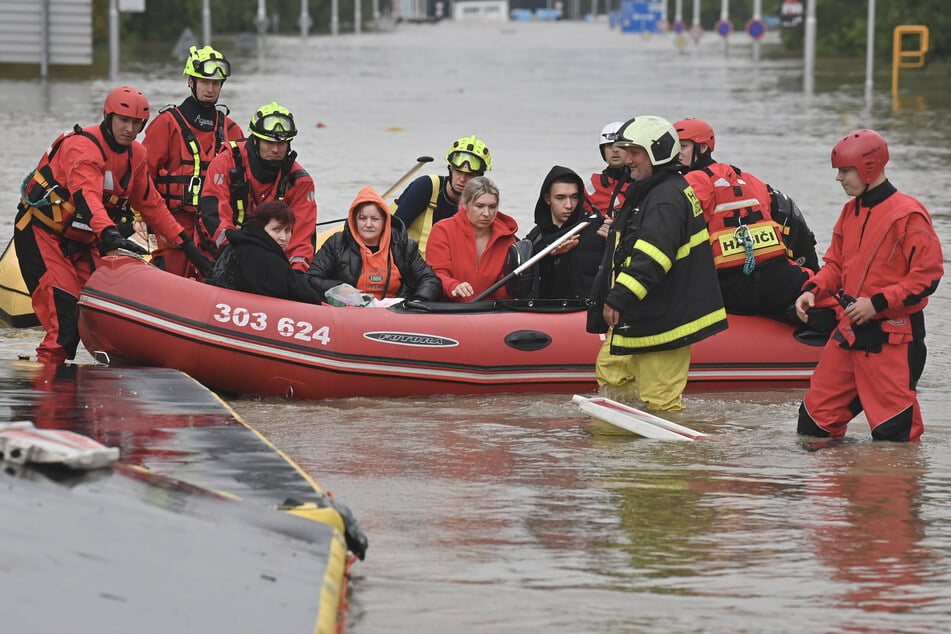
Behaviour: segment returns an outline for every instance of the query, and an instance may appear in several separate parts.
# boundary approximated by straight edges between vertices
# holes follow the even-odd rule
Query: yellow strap
[[[434,215],[440,191],[440,177],[437,175],[430,175],[432,182],[432,195],[426,210],[414,219],[407,231],[408,235],[418,242],[421,257],[425,257],[426,248],[433,224]]]
[[[61,207],[70,207],[66,210],[72,212],[73,208],[69,201],[62,204],[64,205],[52,205],[53,215],[49,215],[41,209],[34,206],[26,206],[27,213],[17,222],[16,228],[22,231],[29,225],[32,219],[36,219],[48,228],[53,231],[60,234],[64,232],[65,228],[62,222],[62,212]]]

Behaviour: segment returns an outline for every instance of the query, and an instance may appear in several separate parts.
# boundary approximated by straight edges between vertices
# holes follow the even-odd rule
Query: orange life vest
[[[787,257],[787,252],[782,236],[782,227],[773,220],[771,212],[771,196],[765,183],[733,166],[721,163],[715,163],[707,167],[689,172],[685,176],[696,192],[703,208],[708,227],[716,268],[721,269],[748,265],[748,268],[779,257]]]

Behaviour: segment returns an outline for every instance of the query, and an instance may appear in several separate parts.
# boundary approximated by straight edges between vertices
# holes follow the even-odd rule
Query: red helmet
[[[866,130],[853,132],[838,142],[832,151],[831,158],[832,168],[854,167],[864,184],[870,184],[879,177],[889,159],[889,154],[886,142],[880,134],[872,130]]]
[[[715,149],[715,137],[713,129],[709,124],[702,120],[694,118],[690,118],[676,122],[674,126],[678,134],[680,140],[690,140],[697,144],[706,144],[710,153]]]
[[[113,90],[107,97],[104,106],[104,115],[116,114],[142,120],[143,124],[150,118],[150,108],[146,97],[138,90],[127,86],[123,86]]]

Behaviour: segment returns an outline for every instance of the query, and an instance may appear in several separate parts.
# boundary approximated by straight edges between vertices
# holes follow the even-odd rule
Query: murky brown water
[[[872,445],[864,421],[854,422],[845,443],[802,443],[794,433],[800,390],[690,395],[682,422],[714,435],[704,442],[667,444],[617,433],[580,415],[568,395],[466,397],[313,403],[237,400],[232,405],[352,508],[371,540],[367,560],[355,566],[348,625],[351,632],[879,632],[942,632],[950,629],[951,475],[949,283],[944,283],[928,309],[930,359],[919,389],[927,430],[922,446]],[[905,98],[905,109],[893,113],[887,75],[876,77],[877,94],[870,109],[864,101],[864,60],[843,65],[819,62],[815,96],[803,96],[799,60],[753,62],[741,38],[726,60],[713,36],[680,55],[668,41],[614,33],[602,24],[546,24],[406,26],[388,34],[313,39],[277,38],[266,60],[241,62],[223,97],[242,123],[259,104],[275,99],[293,109],[303,132],[293,144],[317,179],[321,221],[339,217],[364,183],[386,189],[423,154],[441,158],[452,139],[476,132],[490,145],[504,209],[528,229],[540,180],[556,162],[586,175],[601,168],[596,136],[604,123],[638,114],[706,118],[718,129],[717,158],[744,167],[794,197],[806,214],[824,249],[844,198],[829,164],[830,147],[852,128],[875,127],[891,144],[890,179],[929,206],[942,237],[951,230],[951,187],[946,173],[951,127],[948,73],[936,73]],[[5,103],[0,122],[17,136],[0,168],[0,201],[10,212],[0,223],[0,235],[9,236],[19,181],[58,132],[74,122],[92,122],[112,82],[53,83],[0,81]],[[121,79],[145,90],[155,104],[179,102],[185,89],[177,65]],[[0,351],[9,356],[32,351],[36,332],[0,331]]]

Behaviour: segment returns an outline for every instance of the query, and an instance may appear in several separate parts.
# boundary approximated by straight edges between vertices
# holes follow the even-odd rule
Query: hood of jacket
[[[367,186],[362,188],[351,204],[348,212],[347,229],[351,238],[358,246],[362,250],[370,251],[357,230],[356,221],[356,210],[365,203],[373,203],[378,207],[383,215],[384,222],[380,240],[380,248],[385,250],[389,247],[393,230],[393,219],[383,198],[371,186]]]
[[[579,192],[579,204],[564,225],[573,226],[583,212],[585,193],[584,181],[576,172],[566,167],[555,165],[548,173],[543,181],[534,211],[534,220],[537,226],[547,233],[557,229],[552,219],[550,207],[545,201],[545,195],[555,180],[567,177],[577,184]]]

